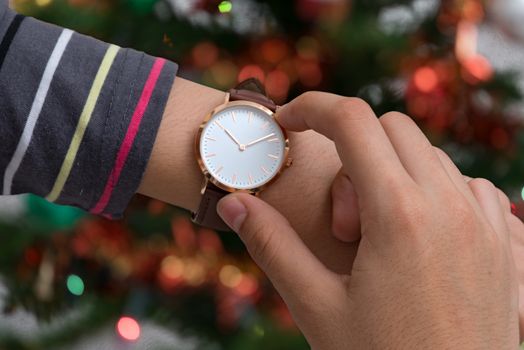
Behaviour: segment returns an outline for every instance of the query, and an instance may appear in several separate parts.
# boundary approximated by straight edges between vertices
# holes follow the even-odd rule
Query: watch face
[[[213,115],[202,130],[199,147],[202,160],[210,175],[220,183],[230,188],[247,190],[251,190],[265,185],[277,175],[284,161],[286,145],[286,139],[281,129],[274,119],[267,113],[260,109],[249,105],[235,105],[225,108]]]

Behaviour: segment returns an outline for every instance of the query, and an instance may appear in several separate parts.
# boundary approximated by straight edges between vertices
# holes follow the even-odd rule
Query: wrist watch
[[[202,198],[198,210],[191,215],[194,222],[203,226],[219,230],[230,230],[217,213],[216,206],[220,199],[230,193],[240,191],[257,195],[275,181],[286,167],[291,166],[291,160],[288,156],[289,150],[289,141],[286,132],[277,122],[274,117],[277,106],[266,94],[263,86],[258,80],[251,78],[241,83],[227,93],[225,102],[214,109],[206,116],[197,133],[195,143],[197,161],[204,176],[204,180],[201,192]]]

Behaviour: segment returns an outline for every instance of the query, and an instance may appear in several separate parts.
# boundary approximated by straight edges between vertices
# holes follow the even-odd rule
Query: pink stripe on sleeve
[[[120,176],[140,127],[140,124],[147,108],[161,72],[167,60],[161,58],[157,58],[152,68],[143,90],[140,98],[119,151],[113,168],[104,189],[103,193],[98,202],[90,212],[94,214],[100,214],[105,210],[110,200],[115,187],[118,183]]]

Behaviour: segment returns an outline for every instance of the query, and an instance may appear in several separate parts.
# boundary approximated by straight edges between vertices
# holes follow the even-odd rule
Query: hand
[[[279,114],[280,123],[289,130],[302,131],[311,128],[327,136],[335,142],[346,175],[351,179],[357,198],[362,237],[350,276],[337,274],[329,270],[307,249],[287,222],[277,211],[256,198],[242,194],[230,195],[220,202],[219,210],[224,219],[238,232],[255,260],[268,275],[287,303],[296,321],[313,348],[325,349],[370,348],[410,349],[415,348],[505,349],[518,347],[518,293],[507,224],[495,187],[485,180],[477,182],[474,190],[468,186],[459,172],[444,165],[431,145],[411,120],[398,114],[385,115],[379,123],[367,105],[358,100],[320,93],[309,93],[287,105]]]
[[[279,210],[299,233],[304,243],[326,266],[337,272],[349,272],[356,252],[357,245],[344,243],[334,237],[331,233],[331,185],[341,165],[333,143],[318,133],[310,131],[299,133],[288,132],[291,146],[290,155],[294,160],[293,165],[282,174],[279,179],[260,194],[262,199]],[[194,147],[195,135],[204,117],[211,110],[225,101],[226,93],[177,77],[168,101],[162,122],[158,132],[154,147],[139,189],[140,193],[192,211],[198,208],[201,198],[201,189],[203,176],[195,159]],[[307,195],[308,201],[296,200]]]

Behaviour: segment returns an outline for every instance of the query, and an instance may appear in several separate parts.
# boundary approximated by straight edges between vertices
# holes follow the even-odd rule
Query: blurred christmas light
[[[251,64],[252,65],[247,65],[242,68],[238,76],[238,82],[244,81],[245,80],[249,78],[256,78],[262,82],[262,84],[265,80],[265,74],[261,67],[260,66]]]
[[[222,13],[227,13],[231,12],[233,7],[231,1],[222,1],[218,6],[219,11]]]
[[[200,68],[206,68],[210,66],[215,63],[219,55],[219,51],[215,44],[208,42],[201,42],[194,47],[192,51],[192,56],[195,67]]]
[[[25,251],[24,256],[26,263],[30,266],[36,266],[40,263],[41,259],[41,255],[39,251],[35,248],[30,248]]]
[[[258,324],[254,326],[253,330],[256,336],[261,337],[263,337],[265,334],[264,328],[260,325],[259,326]]]
[[[494,73],[491,65],[489,61],[483,56],[478,54],[468,58],[463,61],[463,77],[468,83],[474,84],[487,81],[491,79]]]
[[[484,16],[484,11],[483,4],[478,0],[465,0],[462,7],[463,17],[469,21],[477,23],[478,22],[482,20]]]
[[[183,275],[184,271],[184,265],[183,261],[176,257],[172,255],[164,258],[161,264],[161,272],[168,278],[174,280],[179,278]]]
[[[266,80],[266,87],[268,94],[274,98],[278,104],[279,103],[283,102],[287,97],[289,90],[290,86],[290,82],[289,78],[283,71],[279,70],[274,70],[267,75]]]
[[[322,76],[323,78],[322,72],[320,67],[316,61],[308,61],[297,64],[297,68],[300,81],[305,86],[311,88],[319,85],[322,81]]]
[[[184,273],[183,275],[187,283],[191,286],[195,287],[200,285],[205,282],[206,270],[203,265],[202,262],[197,259],[188,259],[185,264]]]
[[[68,289],[70,293],[77,296],[81,296],[84,292],[84,282],[79,276],[72,274],[68,276],[66,284]]]
[[[208,229],[200,229],[198,236],[199,246],[201,251],[205,254],[220,254],[223,250],[223,246],[221,241],[215,231]]]
[[[524,186],[521,191],[521,197],[524,201]]]
[[[240,283],[242,279],[242,273],[238,267],[231,265],[224,265],[220,271],[219,276],[220,282],[227,287],[232,288],[233,288],[237,287]]]
[[[52,0],[35,0],[35,4],[38,6],[42,7],[49,6],[47,5],[51,4]]]
[[[173,219],[171,225],[172,231],[175,242],[178,247],[184,250],[194,250],[197,245],[197,238],[192,224],[187,218],[183,217],[177,217]]]
[[[224,88],[234,85],[238,73],[238,69],[236,65],[232,61],[228,60],[222,60],[214,64],[210,69],[210,73],[213,81],[220,86]]]
[[[414,78],[414,84],[421,92],[428,93],[432,91],[437,87],[438,81],[438,77],[434,69],[429,67],[421,67],[415,71]]]
[[[288,46],[283,40],[279,39],[272,39],[264,41],[259,49],[263,57],[268,63],[275,64],[279,62],[283,59],[288,55]]]
[[[245,297],[246,297],[250,296],[254,294],[258,291],[259,285],[258,281],[252,276],[247,274],[244,274],[241,279],[241,280],[235,288],[235,292],[239,295]]]
[[[130,341],[136,341],[140,336],[140,326],[136,320],[130,317],[122,317],[118,320],[117,327],[117,331],[120,336],[124,339]]]
[[[457,29],[455,48],[455,54],[458,60],[462,62],[470,57],[474,56],[477,52],[477,47],[478,35],[477,28],[472,22],[463,21],[458,24]]]

